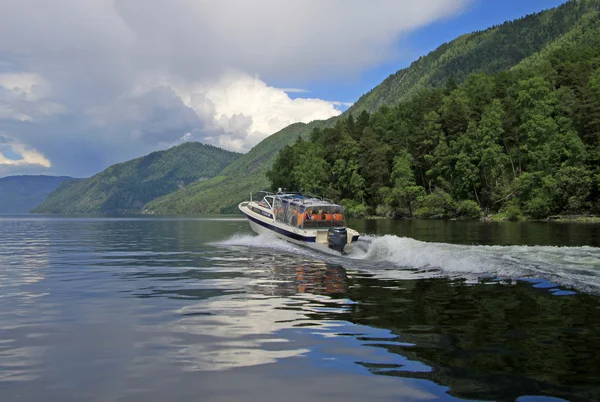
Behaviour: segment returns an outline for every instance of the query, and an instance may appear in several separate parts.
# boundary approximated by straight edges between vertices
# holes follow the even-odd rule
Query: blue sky
[[[498,1],[478,0],[301,0],[222,0],[218,2],[193,0],[85,0],[31,0],[15,3],[0,15],[0,177],[15,174],[49,174],[88,177],[114,164],[193,140],[244,153],[269,136],[293,123],[327,119],[340,114],[340,103],[354,102],[390,75],[455,37],[562,4],[555,0]],[[289,88],[305,89],[309,92],[292,92]]]
[[[448,42],[461,35],[488,28],[496,25],[563,4],[565,1],[555,0],[505,0],[501,1],[487,0],[474,0],[469,6],[457,15],[433,23],[415,31],[397,45],[404,51],[404,57],[371,68],[356,79],[343,82],[332,81],[328,82],[317,82],[309,86],[311,96],[329,100],[339,100],[349,102],[354,102],[362,95],[382,82],[386,77],[400,69],[407,67],[416,59],[434,50],[444,42]],[[307,96],[304,94],[291,94],[291,96]]]

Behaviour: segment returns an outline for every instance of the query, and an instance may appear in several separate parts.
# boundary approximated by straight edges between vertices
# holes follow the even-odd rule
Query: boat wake
[[[362,271],[383,279],[414,279],[428,277],[453,277],[476,281],[483,278],[506,279],[543,280],[584,292],[600,294],[600,248],[588,247],[516,246],[479,246],[424,242],[413,239],[390,235],[380,236],[363,236],[359,242],[353,244],[349,255],[342,255],[325,247],[319,251],[295,245],[268,235],[254,236],[244,235],[233,237],[216,245],[225,246],[239,246],[265,249],[319,259],[329,263],[338,264],[348,269]]]

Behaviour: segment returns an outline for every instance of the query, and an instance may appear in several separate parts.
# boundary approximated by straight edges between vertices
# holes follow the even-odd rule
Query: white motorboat
[[[316,245],[325,246],[342,253],[346,252],[348,245],[359,240],[359,233],[355,230],[346,227],[344,208],[330,200],[319,197],[290,192],[282,192],[281,190],[277,193],[259,192],[265,195],[258,201],[253,201],[250,193],[250,201],[241,202],[238,206],[241,212],[246,216],[253,231],[258,234],[271,233],[280,238],[293,243],[311,247]]]

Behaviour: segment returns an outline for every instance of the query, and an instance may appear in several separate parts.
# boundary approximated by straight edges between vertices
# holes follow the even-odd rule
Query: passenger
[[[333,219],[335,221],[343,221],[344,219],[343,214],[341,214],[341,212],[339,208],[337,208],[334,210]]]
[[[297,225],[298,227],[302,227],[304,222],[305,214],[306,213],[302,210],[300,210],[297,217]]]

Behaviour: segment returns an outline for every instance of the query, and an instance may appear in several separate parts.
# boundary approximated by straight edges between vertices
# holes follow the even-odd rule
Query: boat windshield
[[[321,205],[311,203],[307,204],[298,200],[289,200],[276,198],[274,208],[275,219],[280,222],[300,228],[309,229],[323,228],[345,226],[344,208],[338,205],[326,204]]]
[[[260,206],[266,208],[272,209],[273,207],[274,196],[265,196],[259,203]]]

